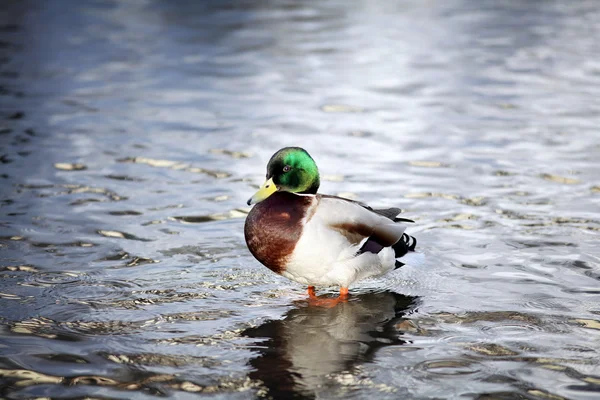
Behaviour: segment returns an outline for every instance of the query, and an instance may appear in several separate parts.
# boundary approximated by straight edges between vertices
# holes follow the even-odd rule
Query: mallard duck
[[[365,204],[345,198],[317,193],[320,185],[320,177],[316,163],[306,150],[298,147],[285,147],[276,152],[269,161],[267,167],[266,181],[248,201],[248,205],[255,204],[247,216],[244,232],[247,246],[254,257],[273,272],[307,286],[310,297],[315,297],[315,286],[340,286],[340,299],[347,299],[349,286],[359,280],[385,274],[403,265],[395,259],[415,249],[416,239],[404,233],[408,226],[402,222],[414,222],[396,216],[402,211],[398,208],[374,209]]]

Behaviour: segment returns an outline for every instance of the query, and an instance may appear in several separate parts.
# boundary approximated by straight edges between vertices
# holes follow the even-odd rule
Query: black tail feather
[[[407,234],[403,234],[400,240],[395,244],[392,247],[395,253],[395,258],[399,258],[405,255],[410,251],[415,251],[417,240],[413,237]],[[376,254],[380,252],[385,246],[382,245],[372,238],[368,238],[365,242],[357,254],[361,254],[366,252],[370,252]]]
[[[403,256],[410,251],[414,251],[416,247],[417,242],[416,238],[413,237],[407,234],[403,234],[401,239],[397,243],[392,246],[395,252],[395,257],[398,258]]]
[[[409,245],[409,250],[414,252],[417,244],[417,240],[415,237],[405,234],[403,234],[403,239],[407,239],[406,240]]]

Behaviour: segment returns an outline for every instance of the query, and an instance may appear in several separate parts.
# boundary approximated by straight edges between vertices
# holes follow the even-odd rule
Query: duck
[[[404,265],[398,259],[410,252],[415,251],[417,240],[404,232],[413,220],[398,217],[401,208],[375,209],[364,203],[342,197],[318,193],[320,182],[319,170],[314,160],[306,150],[300,147],[284,147],[276,152],[270,159],[267,165],[266,181],[246,203],[253,206],[246,217],[244,228],[245,241],[250,252],[260,263],[275,273],[308,287],[307,291],[310,298],[316,298],[316,287],[339,287],[338,300],[346,300],[349,295],[349,287],[356,282],[368,278],[382,276]]]

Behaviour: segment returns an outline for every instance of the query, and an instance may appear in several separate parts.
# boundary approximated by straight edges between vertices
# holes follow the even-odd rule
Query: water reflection
[[[255,328],[248,329],[243,332],[244,336],[267,339],[258,343],[258,355],[249,362],[254,369],[249,378],[262,381],[273,398],[311,398],[318,397],[320,391],[329,384],[333,383],[331,374],[350,371],[359,364],[371,361],[376,351],[384,346],[401,345],[406,343],[397,327],[416,306],[417,298],[390,292],[364,294],[353,296],[348,302],[340,303],[331,308],[310,305],[304,302],[288,312],[283,320],[271,320]]]

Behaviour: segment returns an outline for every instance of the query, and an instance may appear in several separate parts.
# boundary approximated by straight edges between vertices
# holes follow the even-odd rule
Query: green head
[[[267,166],[267,180],[260,189],[248,202],[248,204],[257,203],[265,199],[276,191],[282,191],[294,193],[315,194],[320,186],[320,179],[318,169],[313,159],[304,149],[297,147],[286,147],[275,153],[271,158]]]
[[[285,191],[295,193],[306,193],[315,194],[319,188],[320,180],[318,169],[315,162],[308,153],[304,149],[297,147],[288,147],[280,150],[272,156],[267,166],[267,180],[272,178],[274,183],[280,191]]]

